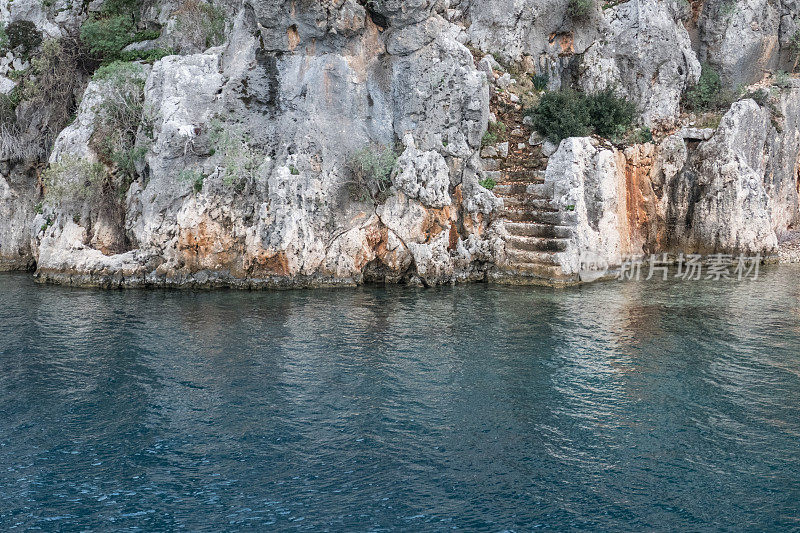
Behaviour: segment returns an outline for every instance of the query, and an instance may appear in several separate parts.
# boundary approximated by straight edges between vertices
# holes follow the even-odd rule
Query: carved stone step
[[[508,170],[504,172],[504,182],[515,182],[538,183],[544,183],[544,172],[540,171],[528,170],[522,169],[524,170]]]
[[[558,257],[555,253],[551,252],[529,251],[512,249],[508,249],[505,251],[511,265],[526,264],[557,265],[559,264]]]
[[[503,197],[504,207],[508,209],[513,209],[527,211],[535,210],[548,211],[558,211],[560,206],[551,199],[543,199],[531,197],[532,196],[513,196]]]
[[[563,273],[561,267],[556,265],[549,265],[538,263],[532,263],[528,264],[522,263],[518,264],[510,265],[503,269],[507,273],[513,273],[515,277],[522,276],[549,282],[561,283],[573,281],[572,276],[568,276]],[[523,280],[516,280],[518,282]]]
[[[493,190],[496,195],[505,197],[512,196],[529,196],[533,198],[544,199],[552,199],[554,192],[552,183],[536,183],[514,182],[498,183]]]
[[[565,212],[559,211],[524,209],[526,210],[506,209],[501,210],[501,216],[513,222],[527,222],[552,225],[573,225],[576,221],[574,212]]]
[[[569,239],[572,235],[572,231],[570,227],[557,225],[517,222],[506,222],[505,225],[508,234],[514,236],[535,237],[556,239]]]
[[[508,248],[514,250],[538,252],[562,252],[566,251],[569,243],[569,239],[558,239],[518,236],[513,236],[509,235],[505,240]]]

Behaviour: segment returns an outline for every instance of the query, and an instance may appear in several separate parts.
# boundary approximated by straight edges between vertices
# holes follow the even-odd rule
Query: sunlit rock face
[[[238,9],[226,45],[199,54],[165,57],[147,71],[143,92],[143,118],[135,145],[147,151],[139,173],[115,208],[122,215],[110,221],[107,206],[68,205],[45,200],[34,238],[40,276],[63,281],[96,279],[99,284],[183,284],[248,286],[354,284],[367,277],[434,284],[481,277],[492,256],[489,229],[495,198],[477,184],[482,168],[477,153],[488,118],[488,83],[475,68],[470,52],[454,38],[449,25],[429,4],[385,3],[371,15],[357,2],[259,3]],[[76,121],[58,137],[50,164],[69,158],[95,164],[99,158],[91,145],[97,107],[103,105],[104,86],[94,81],[87,87]],[[398,152],[397,171],[388,176],[389,197],[351,194],[353,156],[378,149]]]
[[[261,287],[349,285],[372,281],[426,285],[485,280],[587,281],[595,276],[590,270],[617,267],[627,256],[667,252],[775,252],[800,221],[798,194],[800,150],[800,81],[790,78],[767,100],[742,99],[720,113],[719,124],[704,125],[682,108],[682,95],[699,80],[702,60],[718,70],[726,87],[763,81],[764,70],[792,70],[791,41],[799,26],[796,2],[746,2],[723,17],[720,3],[643,0],[595,5],[578,17],[565,1],[511,0],[319,1],[286,0],[220,4],[221,33],[202,39],[187,30],[184,3],[167,1],[141,7],[141,28],[158,28],[152,39],[128,45],[126,51],[169,49],[175,53],[144,63],[118,77],[85,76],[77,81],[74,117],[50,142],[37,141],[37,122],[11,135],[27,142],[1,146],[0,160],[0,269],[36,269],[41,280],[103,286],[210,286]],[[564,139],[559,145],[538,140],[522,116],[535,93],[507,96],[533,76],[546,80],[547,89],[571,88],[591,93],[610,88],[636,105],[636,126],[656,132],[654,141],[621,143],[590,137]],[[66,39],[90,19],[86,12],[58,2],[52,9],[22,0],[2,5],[0,22],[31,21],[44,38]],[[122,98],[129,107],[125,160],[110,156],[104,141],[116,138],[106,115]],[[17,47],[0,60],[0,93],[11,94],[30,61]],[[487,127],[499,115],[513,118],[504,142],[487,141]],[[34,112],[21,104],[16,117]]]

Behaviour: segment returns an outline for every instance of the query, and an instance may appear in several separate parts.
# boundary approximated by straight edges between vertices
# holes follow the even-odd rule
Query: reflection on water
[[[26,275],[0,275],[0,529],[39,527],[45,529],[331,529],[335,530],[414,529],[599,529],[768,530],[800,528],[800,269],[780,266],[749,282],[644,282],[608,283],[561,291],[476,285],[432,290],[402,288],[245,293],[156,291],[105,292],[34,285]]]

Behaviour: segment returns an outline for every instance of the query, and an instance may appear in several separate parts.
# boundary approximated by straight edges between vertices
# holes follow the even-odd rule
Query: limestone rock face
[[[777,232],[785,231],[796,222],[798,207],[796,183],[789,173],[771,171],[777,166],[787,165],[797,170],[797,139],[791,141],[789,161],[781,161],[785,154],[779,145],[772,149],[775,133],[770,124],[770,110],[759,107],[753,100],[744,100],[734,104],[711,139],[700,144],[675,182],[669,217],[675,228],[675,241],[682,249],[703,252],[726,252],[769,253],[774,251],[778,244]]]
[[[789,43],[800,18],[800,13],[796,0],[748,0],[733,2],[716,0],[704,2],[699,19],[700,58],[718,67],[728,87],[734,88],[740,85],[753,83],[761,79],[765,70],[783,68],[789,71]]]
[[[45,201],[45,214],[54,220],[36,239],[39,273],[42,278],[64,281],[104,280],[100,284],[273,286],[359,283],[364,277],[435,284],[483,277],[482,265],[491,259],[488,230],[496,199],[478,184],[481,160],[475,157],[488,119],[488,85],[467,51],[446,29],[449,24],[435,14],[429,4],[384,3],[379,11],[390,29],[381,29],[356,2],[339,2],[296,11],[280,4],[262,3],[238,14],[227,45],[198,54],[166,57],[155,63],[144,84],[142,124],[136,142],[146,153],[140,171],[146,179],[135,179],[127,191],[116,226],[102,222],[100,215],[75,217],[76,208]],[[353,153],[382,146],[391,151],[399,138],[408,145],[399,158],[388,200],[351,195]],[[95,165],[98,159],[90,141],[102,99],[102,84],[90,83],[75,122],[61,134],[53,150],[51,164],[71,158]],[[97,246],[111,233],[125,246]]]
[[[33,264],[33,256],[30,244],[30,234],[33,223],[39,192],[33,179],[18,169],[11,169],[7,174],[0,172],[0,271],[7,270],[24,270],[30,268]]]
[[[0,269],[36,268],[39,279],[102,286],[222,286],[251,287],[343,285],[382,281],[427,285],[493,279],[527,270],[527,276],[589,281],[630,255],[708,251],[771,253],[796,232],[800,219],[800,80],[774,75],[796,66],[791,43],[800,26],[798,0],[746,0],[730,9],[728,1],[630,0],[571,13],[568,0],[382,0],[266,1],[214,3],[221,31],[212,37],[181,19],[192,6],[178,0],[142,3],[138,23],[149,39],[127,45],[126,53],[171,48],[175,55],[133,65],[130,107],[135,112],[123,152],[108,152],[117,132],[109,124],[109,105],[125,96],[110,80],[83,70],[74,80],[74,119],[53,139],[42,140],[30,102],[0,109]],[[629,139],[571,138],[555,144],[534,133],[523,112],[536,102],[541,86],[596,92],[610,87],[636,104],[638,135]],[[46,39],[69,39],[104,3],[0,2],[0,22],[30,21]],[[682,94],[699,79],[701,60],[718,68],[727,87],[757,82],[755,100],[741,100],[715,118],[692,116],[681,108]],[[24,71],[36,63],[19,47],[0,58],[0,92],[17,98]]]
[[[644,241],[637,236],[628,215],[629,211],[626,177],[624,170],[624,157],[612,148],[599,146],[589,138],[571,138],[563,141],[555,154],[551,157],[544,183],[552,183],[554,187],[554,199],[560,208],[571,213],[569,224],[572,230],[570,242],[566,251],[559,255],[559,262],[565,274],[577,274],[586,279],[602,274],[609,268],[619,266],[628,256],[642,254]]]
[[[580,85],[590,92],[609,87],[619,87],[632,101],[637,102],[642,113],[642,123],[651,127],[666,123],[673,125],[678,114],[681,96],[687,87],[697,82],[701,71],[700,63],[692,49],[690,38],[681,21],[675,19],[668,8],[668,4],[654,0],[644,0],[621,3],[603,11],[611,29],[608,37],[589,48],[583,58]]]
[[[470,40],[484,51],[497,51],[506,57],[517,60],[527,57],[537,73],[549,75],[551,89],[576,82],[580,87],[591,92],[613,86],[637,103],[642,114],[642,123],[651,126],[674,121],[681,96],[686,87],[696,82],[700,74],[700,64],[676,6],[656,0],[642,0],[618,3],[605,9],[595,9],[580,20],[569,19],[567,1],[546,2],[511,0],[499,2],[472,0],[465,16]]]

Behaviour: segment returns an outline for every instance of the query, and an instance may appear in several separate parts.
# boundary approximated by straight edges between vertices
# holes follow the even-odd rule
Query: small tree
[[[42,34],[38,30],[33,22],[26,20],[20,20],[9,23],[5,28],[5,33],[9,48],[13,50],[18,48],[22,50],[23,55],[27,56],[35,50],[42,42]]]

